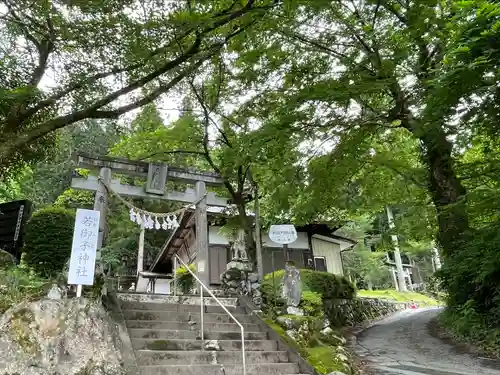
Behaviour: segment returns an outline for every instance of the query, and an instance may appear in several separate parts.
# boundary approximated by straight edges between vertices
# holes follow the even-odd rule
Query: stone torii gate
[[[197,268],[199,276],[205,285],[209,284],[208,224],[207,219],[207,206],[227,207],[227,199],[217,196],[212,192],[207,193],[206,186],[222,186],[223,182],[220,176],[215,173],[202,172],[190,169],[171,167],[164,164],[159,164],[136,161],[131,161],[126,159],[78,154],[75,158],[76,168],[99,170],[99,177],[104,183],[94,176],[88,176],[88,178],[72,177],[71,188],[96,192],[93,209],[101,212],[101,218],[106,218],[108,202],[108,192],[104,184],[108,185],[112,190],[121,196],[136,198],[162,199],[186,203],[193,203],[198,201],[195,212],[196,226],[197,260]],[[121,184],[119,180],[113,180],[112,173],[147,178],[144,187]],[[186,188],[185,192],[175,191],[164,191],[167,180],[177,181],[189,184],[194,184],[195,188]],[[101,220],[99,231],[97,260],[100,260],[100,250],[102,246],[106,229],[106,220]]]

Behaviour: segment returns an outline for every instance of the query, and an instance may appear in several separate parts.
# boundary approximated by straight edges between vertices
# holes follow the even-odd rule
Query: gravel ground
[[[403,311],[386,319],[367,329],[358,336],[356,352],[367,364],[367,370],[373,375],[500,375],[500,365],[496,362],[474,357],[468,354],[458,352],[456,348],[431,335],[429,331],[429,322],[439,314],[440,309],[420,309]]]

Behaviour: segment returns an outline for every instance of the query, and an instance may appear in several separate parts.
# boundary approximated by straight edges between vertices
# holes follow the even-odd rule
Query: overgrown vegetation
[[[325,317],[325,302],[334,299],[353,299],[355,292],[354,287],[344,277],[328,273],[304,269],[300,273],[303,286],[299,307],[303,312],[303,316],[288,314],[285,303],[281,295],[281,288],[284,270],[275,271],[273,284],[273,273],[265,275],[262,287],[264,301],[263,310],[267,317],[266,321],[288,344],[297,349],[306,360],[321,374],[327,374],[337,370],[350,374],[354,371],[349,354],[342,346],[342,335],[328,327],[325,332]]]
[[[493,324],[482,315],[476,312],[473,301],[467,303],[462,307],[458,309],[454,309],[448,308],[440,317],[440,322],[445,328],[447,332],[459,342],[471,344],[483,354],[500,358],[500,329],[497,324]]]
[[[192,275],[185,266],[181,266],[175,271],[177,282],[177,286],[180,292],[185,295],[192,293],[194,288],[196,284],[196,281]],[[189,269],[191,272],[196,273],[196,269],[194,264],[190,264]]]
[[[28,267],[23,259],[19,265],[9,265],[6,267],[0,267],[0,315],[11,307],[21,302],[34,300],[39,298],[46,293],[50,284],[50,281],[39,276],[33,270]]]
[[[370,291],[366,290],[358,290],[358,296],[363,297],[375,298],[380,299],[399,302],[415,302],[420,305],[429,306],[436,306],[442,304],[437,300],[433,298],[427,296],[421,293],[415,292],[397,292],[391,288],[387,290],[374,290]]]

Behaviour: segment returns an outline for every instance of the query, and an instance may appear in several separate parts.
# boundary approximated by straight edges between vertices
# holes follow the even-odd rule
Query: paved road
[[[357,353],[368,362],[368,367],[373,375],[500,375],[500,366],[490,361],[479,359],[467,354],[461,354],[453,347],[432,336],[429,331],[428,325],[431,320],[439,314],[439,309],[406,310],[384,320],[363,332],[358,338]]]

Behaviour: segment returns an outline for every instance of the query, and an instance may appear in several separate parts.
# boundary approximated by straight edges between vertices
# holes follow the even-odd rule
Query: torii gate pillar
[[[99,211],[100,213],[99,236],[98,234],[97,250],[96,259],[98,262],[101,258],[101,250],[104,240],[106,233],[106,220],[108,204],[108,193],[106,188],[103,183],[99,182],[96,192],[95,196],[94,205],[94,210]],[[110,184],[111,180],[112,173],[111,168],[105,167],[100,169],[100,177],[106,184]]]
[[[197,268],[198,276],[203,283],[207,286],[209,285],[209,263],[208,240],[207,204],[206,191],[206,186],[204,181],[197,181],[195,186],[197,198],[201,200],[197,203],[195,212],[196,218],[196,232],[197,254]]]

